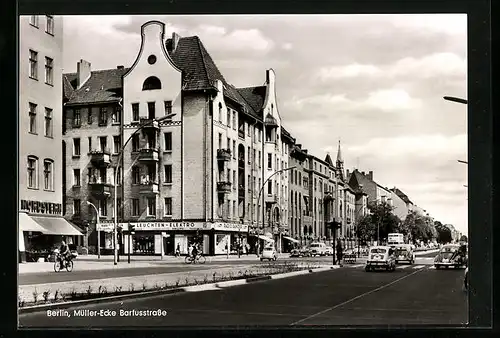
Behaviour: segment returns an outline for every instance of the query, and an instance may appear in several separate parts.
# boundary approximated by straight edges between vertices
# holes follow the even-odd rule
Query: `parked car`
[[[303,247],[301,248],[296,248],[291,251],[290,256],[291,257],[310,257],[311,255],[310,251],[307,247]]]
[[[467,250],[466,246],[461,246],[457,244],[448,244],[443,246],[434,260],[434,265],[436,269],[440,269],[442,267],[451,267],[455,268],[466,267],[468,259],[467,254]]]
[[[326,244],[317,242],[310,244],[309,248],[311,252],[311,256],[325,256],[326,254]]]
[[[410,264],[414,264],[415,260],[415,254],[410,244],[401,244],[395,247],[395,260],[396,264],[397,264],[401,262],[407,262]]]
[[[270,261],[272,260],[276,261],[277,257],[277,253],[274,247],[268,246],[270,247],[265,247],[262,252],[260,259],[262,262],[265,258],[266,259]]]
[[[394,254],[394,249],[388,246],[374,246],[369,249],[369,253],[367,261],[365,267],[365,271],[370,271],[378,269],[384,269],[387,271],[395,271],[396,265]]]
[[[328,256],[334,255],[333,254],[334,250],[332,246],[326,246],[325,254]]]

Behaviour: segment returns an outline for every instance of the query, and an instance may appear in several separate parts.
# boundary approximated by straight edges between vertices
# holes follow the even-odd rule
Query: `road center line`
[[[300,323],[330,311],[354,301],[368,295],[381,290],[413,275],[423,270],[416,270],[416,271],[395,280],[389,283],[377,288],[352,298],[342,303],[336,305],[314,314],[295,322],[291,323],[290,326],[296,325]]]

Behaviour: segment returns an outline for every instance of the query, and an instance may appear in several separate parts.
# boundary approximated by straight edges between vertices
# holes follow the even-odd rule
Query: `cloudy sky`
[[[440,222],[452,224],[465,233],[467,226],[467,170],[466,165],[458,163],[457,159],[467,159],[467,110],[465,105],[442,100],[447,95],[466,98],[467,15],[428,15],[334,15],[288,16],[73,16],[64,18],[64,72],[75,72],[77,60],[84,59],[91,62],[93,70],[132,65],[140,46],[140,26],[148,20],[157,19],[167,23],[167,37],[174,31],[183,36],[198,35],[228,82],[238,87],[260,85],[265,82],[265,69],[275,69],[279,111],[285,126],[309,152],[322,159],[329,153],[336,157],[338,142],[340,138],[346,169],[374,170],[374,179],[382,186],[397,187],[406,193],[414,203],[425,209]]]

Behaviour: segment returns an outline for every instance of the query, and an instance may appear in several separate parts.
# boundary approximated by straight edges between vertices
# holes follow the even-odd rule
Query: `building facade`
[[[49,15],[32,15],[19,18],[19,122],[19,231],[19,249],[21,261],[26,260],[26,252],[46,251],[59,244],[63,238],[71,245],[78,245],[81,231],[63,219],[63,196],[61,187],[63,183],[63,163],[61,146],[62,140],[62,111],[61,107],[62,97],[62,59],[63,23],[61,17]],[[28,256],[28,261],[36,258]]]
[[[408,207],[405,201],[395,192],[396,188],[392,188],[394,189],[390,189],[391,196],[393,208],[393,213],[397,216],[403,221],[405,220],[408,214]]]
[[[104,232],[104,238],[96,235],[102,249],[113,246],[111,232],[113,228],[115,174],[117,186],[116,205],[120,233],[118,245],[122,254],[130,251],[135,254],[172,254],[178,249],[185,254],[189,244],[197,242],[207,254],[224,254],[234,251],[239,243],[254,246],[260,239],[262,245],[273,242],[281,249],[284,236],[288,236],[288,183],[289,149],[294,140],[283,127],[277,105],[274,70],[267,70],[265,85],[256,87],[237,88],[227,83],[198,37],[181,37],[174,33],[166,40],[165,24],[152,20],[141,27],[141,46],[135,61],[128,69],[120,66],[113,70],[90,71],[90,62],[81,61],[76,74],[64,74],[67,118],[67,181],[66,218],[92,225],[91,208],[74,209],[76,205],[94,204],[100,216],[98,224],[91,231]],[[85,119],[84,105],[115,114],[108,124],[82,128],[73,127],[75,110],[79,109],[79,119]],[[91,144],[90,137],[98,138],[96,148],[76,161],[69,150],[75,139]],[[74,191],[71,172],[87,170],[94,184],[82,182],[87,188]],[[96,101],[96,95],[103,92],[105,97]],[[95,242],[92,235],[88,240],[91,247]],[[111,141],[113,145],[112,152],[107,146]],[[95,170],[90,175],[90,163]]]

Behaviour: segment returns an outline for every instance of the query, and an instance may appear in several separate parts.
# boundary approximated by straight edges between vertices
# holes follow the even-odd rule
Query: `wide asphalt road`
[[[182,293],[144,298],[139,298],[67,308],[67,312],[59,316],[48,316],[46,311],[19,315],[19,322],[21,327],[113,327],[136,326],[148,327],[171,326],[253,326],[352,325],[377,325],[448,324],[459,325],[467,322],[467,294],[462,289],[463,270],[436,270],[430,265],[399,266],[395,272],[365,272],[362,264],[333,270],[288,278],[264,281],[207,291]],[[120,310],[159,310],[165,311],[164,316],[120,316]],[[83,315],[77,316],[74,310],[115,310],[117,315],[106,317]]]

